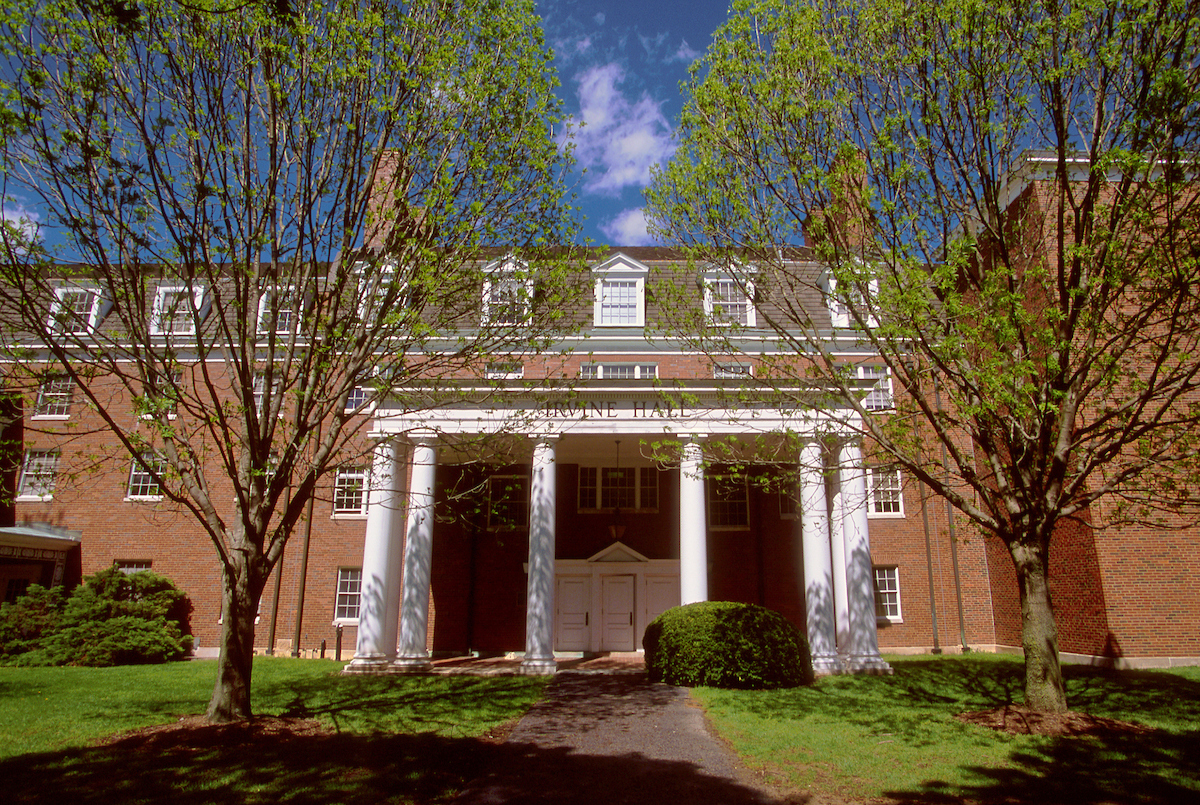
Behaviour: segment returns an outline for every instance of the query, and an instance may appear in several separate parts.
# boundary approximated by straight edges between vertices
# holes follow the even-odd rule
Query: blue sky
[[[675,129],[684,100],[679,87],[693,61],[704,54],[715,30],[726,20],[730,0],[690,0],[676,3],[651,0],[535,0],[562,84],[559,91],[570,119],[569,135],[574,138],[578,165],[574,179],[584,218],[583,236],[594,241],[624,246],[650,244],[645,228],[642,192],[648,182],[650,168],[669,159],[675,147]]]
[[[649,244],[645,229],[642,192],[648,182],[650,167],[668,161],[675,147],[675,129],[683,102],[680,87],[693,61],[703,55],[716,29],[726,20],[730,0],[690,0],[680,3],[657,0],[535,0],[562,84],[559,90],[571,125],[555,134],[573,137],[578,165],[573,180],[583,214],[583,236],[599,243],[627,246]],[[4,204],[2,215],[12,220],[41,218],[36,209],[26,209]]]

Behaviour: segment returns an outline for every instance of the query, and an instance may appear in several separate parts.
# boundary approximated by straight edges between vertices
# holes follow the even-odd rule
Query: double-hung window
[[[619,253],[593,269],[594,283],[594,301],[593,324],[598,327],[642,327],[645,323],[645,289],[648,267]]]
[[[863,405],[867,410],[878,411],[892,409],[894,404],[891,379],[888,367],[873,365],[857,365],[857,376],[864,380],[875,380],[874,384],[863,400]]]
[[[586,380],[635,380],[653,379],[657,377],[657,365],[653,363],[586,363],[581,366],[580,377]]]
[[[580,466],[579,471],[578,496],[578,509],[587,511],[616,510],[656,511],[658,506],[658,473],[656,467],[606,467]]]
[[[487,270],[483,288],[483,323],[487,325],[510,326],[528,324],[531,315],[534,292],[533,282],[527,271],[512,261],[509,261]]]
[[[338,569],[335,605],[335,622],[357,622],[359,618],[362,580],[362,573],[361,568],[343,568]]]
[[[902,622],[898,566],[874,566],[873,571],[874,588],[877,620],[895,623]]]
[[[709,526],[714,529],[743,529],[749,526],[749,507],[747,479],[743,476],[721,476],[709,476],[707,485]]]
[[[509,475],[496,475],[488,478],[487,490],[488,498],[487,521],[489,530],[499,530],[522,529],[528,526],[529,504],[528,480],[525,476]]]
[[[126,496],[130,499],[148,499],[153,500],[162,498],[163,492],[160,480],[167,470],[167,464],[166,460],[152,451],[144,451],[132,461]]]
[[[362,515],[367,513],[367,490],[368,470],[363,467],[343,467],[338,470],[335,479],[333,501],[333,514],[338,515]]]
[[[74,381],[66,374],[51,374],[45,376],[39,387],[38,395],[35,407],[34,417],[55,418],[65,418],[70,415],[72,399],[74,390]]]
[[[288,334],[300,326],[302,310],[299,296],[294,286],[276,286],[265,289],[260,299],[259,314],[257,329],[259,334]]]
[[[25,455],[18,490],[18,497],[26,499],[48,500],[53,494],[59,465],[60,453],[55,450],[29,449]]]
[[[868,517],[904,517],[901,473],[898,468],[885,466],[868,469],[869,504],[868,509]]]
[[[67,335],[80,335],[95,331],[104,312],[104,299],[98,288],[68,285],[55,288],[50,315],[49,328],[52,332]]]
[[[756,325],[756,314],[752,299],[754,291],[753,283],[746,280],[740,281],[727,276],[715,276],[704,279],[704,300],[705,312],[710,323],[717,326],[737,326],[752,327]]]
[[[169,335],[192,334],[196,332],[196,324],[206,314],[207,295],[205,289],[199,286],[191,287],[179,285],[165,285],[157,287],[152,312],[151,332],[157,335]]]

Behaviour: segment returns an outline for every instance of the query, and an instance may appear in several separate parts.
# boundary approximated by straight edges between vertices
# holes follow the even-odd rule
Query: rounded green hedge
[[[646,666],[650,680],[684,686],[705,686],[742,689],[759,689],[800,686],[813,683],[813,674],[810,650],[807,641],[791,623],[778,613],[758,605],[729,602],[701,602],[673,608],[663,613],[647,627],[643,640]]]

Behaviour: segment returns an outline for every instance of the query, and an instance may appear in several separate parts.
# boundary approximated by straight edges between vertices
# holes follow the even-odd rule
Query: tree
[[[675,159],[655,177],[648,199],[659,236],[685,243],[693,260],[728,266],[760,303],[760,321],[797,360],[770,362],[760,379],[784,393],[798,384],[825,389],[870,447],[949,500],[961,516],[1007,545],[1019,582],[1028,707],[1050,711],[1066,710],[1047,562],[1057,527],[1102,505],[1107,524],[1141,518],[1180,526],[1195,506],[1200,397],[1197,139],[1200,134],[1200,6],[1193,0],[1010,4],[876,0],[842,3],[742,0],[693,71]],[[852,367],[864,354],[885,365],[898,386],[894,412],[875,414]],[[747,348],[729,329],[707,332],[706,349],[725,355]],[[820,310],[799,303],[804,293],[826,302]],[[799,259],[795,247],[807,238],[813,253]]]
[[[400,411],[440,405],[456,377],[479,376],[487,357],[540,348],[560,319],[566,274],[543,246],[571,241],[575,226],[562,181],[570,159],[549,137],[559,113],[552,70],[532,4],[477,0],[333,0],[274,6],[217,0],[156,0],[105,7],[70,0],[10,3],[0,40],[7,63],[2,95],[4,197],[39,213],[37,238],[20,226],[4,227],[3,291],[10,389],[66,375],[151,489],[196,519],[215,545],[224,578],[221,654],[208,717],[217,722],[249,717],[254,620],[263,586],[322,480],[366,449],[363,412],[384,395]]]

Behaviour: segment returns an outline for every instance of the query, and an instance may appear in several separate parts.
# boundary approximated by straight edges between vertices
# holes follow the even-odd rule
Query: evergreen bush
[[[188,634],[191,605],[185,594],[168,579],[150,571],[127,574],[113,567],[89,576],[64,602],[61,587],[46,591],[35,586],[14,605],[5,605],[0,622],[0,662],[25,665],[36,664],[102,666],[164,662],[185,656],[193,640]]]
[[[673,608],[663,613],[648,626],[643,639],[646,666],[650,680],[677,685],[748,689],[791,687],[813,683],[813,674],[810,650],[807,641],[792,624],[776,612],[757,605],[728,602],[701,602]]]

